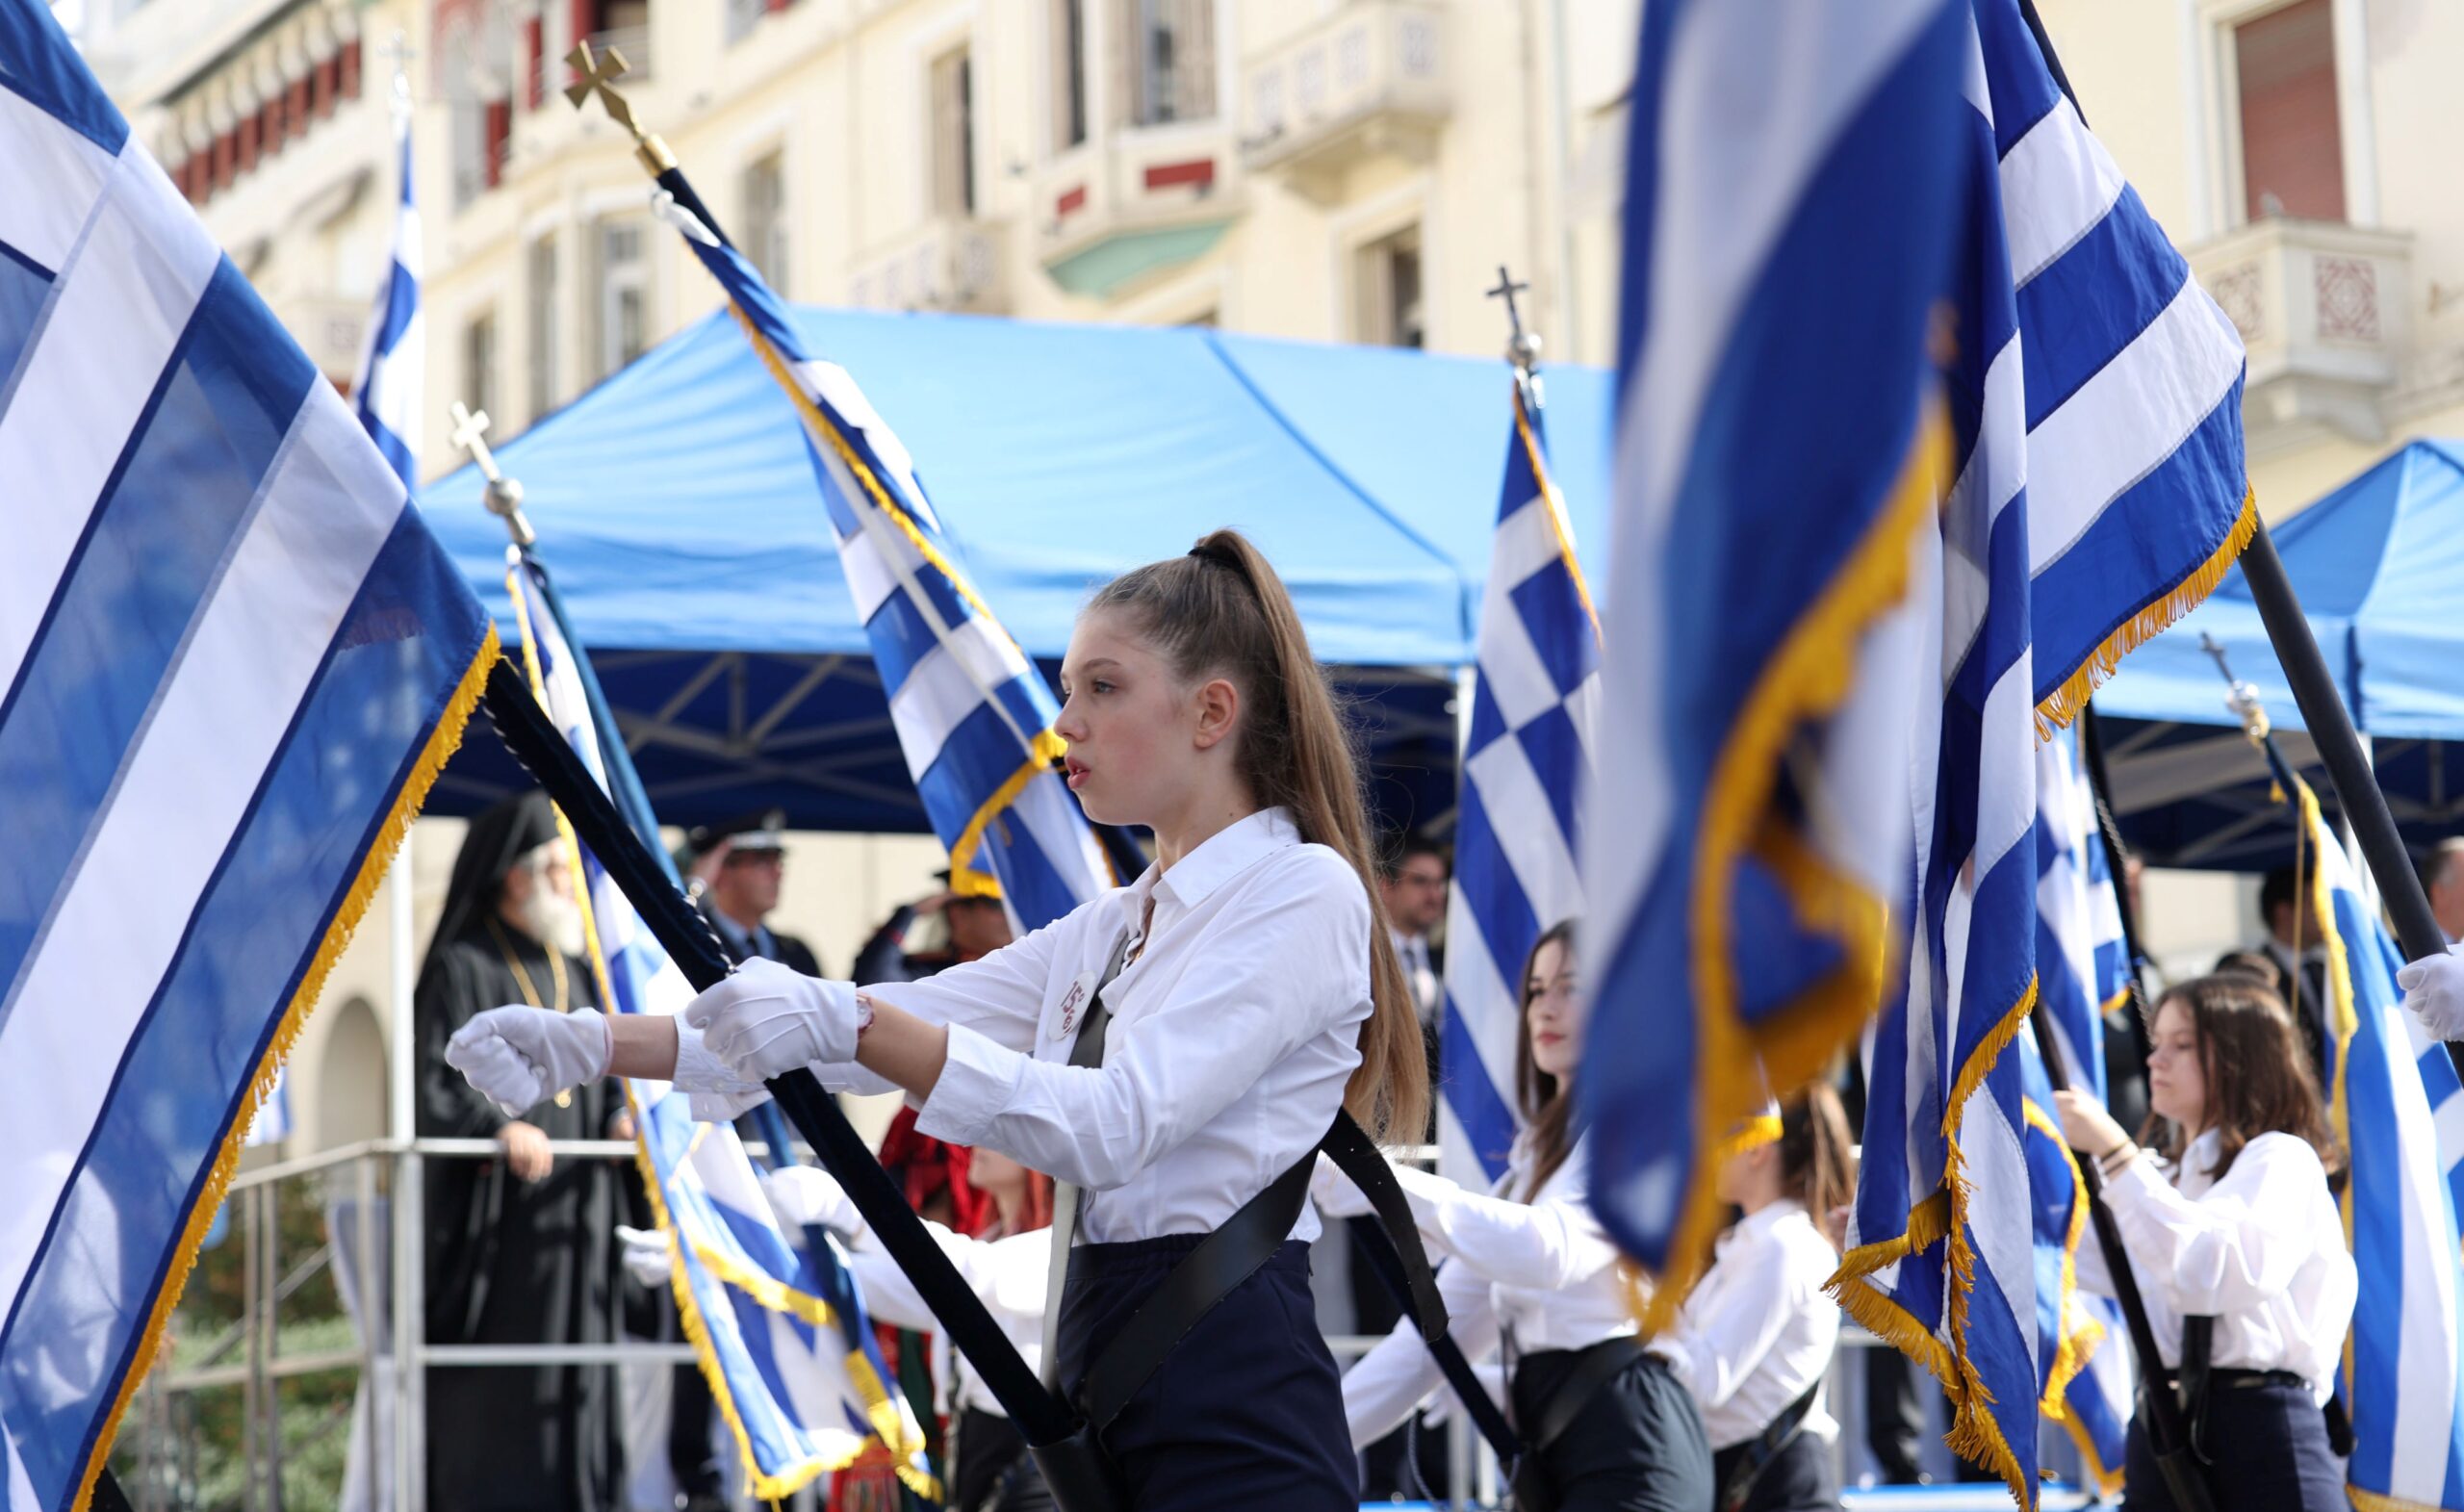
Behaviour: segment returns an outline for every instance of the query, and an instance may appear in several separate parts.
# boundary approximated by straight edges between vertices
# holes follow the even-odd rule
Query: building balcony
[[[2249,355],[2244,402],[2246,434],[2253,450],[2269,450],[2329,431],[2366,445],[2379,443],[2387,434],[2383,403],[2398,385],[2408,342],[2410,234],[2358,228],[2339,223],[2272,218],[2247,224],[2191,250],[2193,271],[2240,331]]]
[[[1118,128],[1054,159],[1040,169],[1033,184],[1036,259],[1062,289],[1087,297],[1113,298],[1205,254],[1219,242],[1240,211],[1237,170],[1230,130],[1221,120]]]
[[[1010,239],[1008,223],[953,217],[935,217],[906,236],[859,259],[849,289],[849,302],[856,307],[897,310],[924,309],[983,314],[1004,314],[1012,307],[1008,265]]]
[[[1250,61],[1244,67],[1242,157],[1250,170],[1282,174],[1296,191],[1322,204],[1339,197],[1347,173],[1368,160],[1391,157],[1423,164],[1430,160],[1450,108],[1442,10],[1430,0],[1355,0]]]

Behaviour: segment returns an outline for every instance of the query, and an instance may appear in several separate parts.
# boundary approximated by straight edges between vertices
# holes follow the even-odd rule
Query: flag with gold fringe
[[[38,0],[0,0],[0,1506],[61,1509],[89,1503],[131,1394],[165,1348],[165,1328],[236,1164],[246,1126],[475,705],[496,632],[348,408],[213,242]]]
[[[1768,1094],[1801,1085],[1859,1035],[1895,965],[1888,919],[1908,892],[1908,743],[1923,699],[1911,673],[1925,609],[1909,602],[1949,473],[1949,436],[1933,351],[1962,195],[1959,86],[1965,0],[1880,0],[1855,7],[1804,7],[1776,28],[1758,8],[1673,0],[1644,10],[1629,146],[1616,490],[1597,748],[1614,776],[1588,794],[1584,833],[1594,1017],[1578,1088],[1593,1137],[1592,1202],[1618,1242],[1658,1279],[1647,1311],[1656,1327],[1701,1270],[1719,1217],[1711,1175],[1719,1144]]]
[[[2293,779],[2301,828],[2303,879],[2327,956],[2324,1048],[2330,1127],[2347,1151],[2348,1178],[2338,1200],[2359,1278],[2359,1294],[2337,1385],[2352,1424],[2353,1451],[2348,1463],[2348,1495],[2361,1512],[2457,1512],[2464,1507],[2464,1250],[2433,1111],[2458,1094],[2458,1075],[2445,1044],[2428,1039],[2420,1019],[2403,1010],[2395,974],[2402,960],[2308,785]]]
[[[921,1428],[905,1396],[895,1391],[850,1275],[827,1242],[799,1247],[780,1228],[732,1123],[696,1121],[687,1095],[661,1082],[626,1083],[646,1190],[670,1246],[671,1282],[680,1318],[757,1498],[783,1499],[822,1474],[842,1470],[878,1440],[900,1479],[921,1497],[938,1499]],[[612,730],[585,653],[574,640],[547,570],[532,554],[509,547],[507,581],[531,688],[583,763],[657,857],[656,829],[621,739]],[[674,1015],[691,1001],[694,988],[643,924],[623,891],[559,817],[560,836],[575,858],[588,955],[603,1001],[616,1012]]]
[[[904,446],[845,369],[808,355],[784,307],[755,268],[692,208],[662,189],[654,204],[727,295],[730,309],[800,418],[836,537],[839,559],[870,645],[903,753],[936,833],[950,851],[954,889],[999,895],[1021,934],[1061,916],[1114,882],[1106,854],[1055,767],[1065,745],[1051,729],[1059,710],[1049,687],[971,584]]]

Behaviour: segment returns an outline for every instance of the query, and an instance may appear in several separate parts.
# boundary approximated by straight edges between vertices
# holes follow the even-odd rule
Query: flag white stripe
[[[1988,1277],[2011,1315],[2033,1361],[2038,1353],[2032,1206],[2022,1195],[2031,1189],[2021,1136],[2011,1125],[1987,1087],[1973,1093],[1961,1124],[1960,1143],[1970,1199],[1966,1217],[1976,1243],[1976,1275],[1981,1287]]]
[[[149,376],[162,371],[221,256],[154,165],[133,144],[117,165],[89,234],[63,276],[52,314],[0,421],[0,478],[24,507],[13,509],[8,550],[0,552],[0,690],[12,684],[101,493],[155,387]]]
[[[868,624],[896,587],[896,579],[870,534],[860,532],[836,536],[838,552],[859,620]]]
[[[1492,591],[1488,596],[1478,647],[1477,677],[1510,732],[1559,704],[1553,680],[1514,603],[1502,593]]]
[[[2009,258],[2015,288],[2022,288],[2103,221],[2118,200],[2127,183],[2100,142],[2091,134],[2067,99],[2062,99],[2003,156],[2000,170]]]
[[[2392,1102],[2400,1147],[2414,1158],[2401,1161],[2403,1328],[2400,1342],[2391,1491],[2396,1497],[2433,1507],[2443,1500],[2457,1383],[2455,1292],[2460,1256],[2434,1252],[2428,1236],[2445,1228],[2444,1207],[2450,1200],[2442,1163],[2436,1159],[2436,1129],[2425,1095],[2410,1095],[2421,1080],[2401,1051],[2409,1042],[2405,1025],[2413,1016],[2393,1005],[2380,1011],[2380,1038],[2388,1050],[2392,1076],[2409,1085]],[[2368,941],[2348,943],[2356,956]]]
[[[194,631],[35,957],[27,964],[20,1006],[0,1028],[0,1144],[38,1174],[12,1189],[12,1208],[0,1217],[0,1274],[30,1278],[29,1265],[68,1175],[68,1162],[107,1107],[114,1073],[212,876],[321,664],[325,651],[400,510],[400,487],[339,405],[310,403]],[[395,506],[382,514],[371,504],[391,486]]]
[[[114,157],[95,143],[0,83],[0,140],[12,143],[12,192],[0,196],[0,242],[55,272],[61,271],[114,170]]]
[[[2029,448],[2017,440],[2025,427],[2024,371],[2020,339],[2015,334],[1989,363],[1984,382],[1977,440],[1940,512],[1945,522],[1962,524],[1983,519],[1984,532],[1971,542],[1962,528],[1958,551],[1945,551],[1940,672],[1942,692],[1947,690],[1986,617],[1990,598],[1986,570],[1991,525],[2028,482]],[[1980,491],[1986,507],[1975,507]]]
[[[1511,1111],[1514,1106],[1513,1069],[1520,1028],[1519,994],[1506,979],[1509,972],[1521,972],[1523,961],[1502,965],[1495,960],[1469,906],[1457,888],[1449,900],[1447,943],[1448,961],[1447,987],[1479,1064],[1478,1069]],[[1480,1167],[1476,1163],[1462,1168],[1468,1181]],[[1451,1074],[1462,1074],[1462,1068],[1453,1067]]]
[[[1464,780],[1475,785],[1490,819],[1495,842],[1542,930],[1576,911],[1581,897],[1580,875],[1547,794],[1520,741],[1510,736],[1493,742],[1464,763]]]
[[[2243,349],[2225,316],[2194,280],[2187,278],[2171,302],[2127,347],[2031,432],[2028,499],[2031,577],[2039,576],[2085,534],[2111,502],[2180,446],[2229,393],[2245,369]]]
[[[1976,839],[1969,872],[1981,881],[2034,829],[2036,817],[2034,783],[2034,705],[2031,654],[2024,650],[1992,686],[1981,718],[1980,736],[1982,748]]]
[[[954,730],[985,701],[967,671],[943,641],[918,660],[889,701],[890,711],[911,777],[919,781],[936,761]]]

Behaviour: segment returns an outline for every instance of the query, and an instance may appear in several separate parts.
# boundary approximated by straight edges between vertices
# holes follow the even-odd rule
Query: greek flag
[[[2464,1508],[2464,1262],[2455,1202],[2447,1181],[2432,1111],[2458,1093],[2458,1076],[2444,1045],[2426,1038],[2418,1018],[2402,1010],[2395,974],[2402,961],[2307,784],[2293,782],[2311,861],[2307,883],[2327,957],[2327,1075],[2331,1127],[2347,1149],[2350,1172],[2339,1204],[2360,1279],[2359,1294],[2339,1385],[2355,1435],[2348,1473],[2350,1499],[2376,1512]]]
[[[2037,748],[2037,954],[2040,990],[2038,1010],[2052,1027],[2068,1085],[2105,1101],[2108,1086],[2102,1045],[2102,1017],[2127,998],[2118,899],[2085,769],[2077,759],[2077,734],[2064,730]],[[2058,1335],[2040,1328],[2040,1354],[2066,1365],[2064,1351],[2085,1356],[2082,1369],[2069,1370],[2062,1390],[2044,1397],[2045,1413],[2069,1432],[2092,1484],[2109,1495],[2121,1487],[2125,1432],[2134,1408],[2132,1371],[2121,1315],[2112,1299],[2074,1293],[2075,1269],[2062,1270],[2063,1314],[2072,1316]],[[2071,1191],[2076,1176],[2047,1099],[2033,1089],[2042,1074],[2029,1038],[2021,1038],[2031,1088],[2027,1112],[2032,1186],[2037,1194],[2040,1320],[2045,1314],[2046,1246],[2086,1219],[2085,1194]],[[2092,1331],[2105,1344],[2067,1345]],[[2075,1258],[2077,1238],[2070,1238],[2065,1253]],[[2055,1152],[2040,1147],[2049,1136]]]
[[[1619,1242],[1657,1277],[1649,1324],[1661,1322],[1702,1267],[1719,1217],[1710,1175],[1721,1141],[1766,1095],[1804,1083],[1860,1032],[1892,971],[1889,915],[1907,893],[1909,730],[1916,722],[1917,609],[1907,602],[1948,475],[1948,433],[1928,338],[1948,275],[1961,191],[1959,83],[1967,14],[1960,0],[1757,6],[1676,0],[1644,9],[1629,156],[1616,506],[1599,750],[1615,778],[1595,790],[1585,820],[1594,1024],[1578,1088],[1594,1130],[1593,1202]]]
[[[424,320],[420,308],[421,224],[414,199],[409,112],[405,103],[396,111],[398,194],[395,239],[387,278],[378,291],[352,400],[354,412],[394,471],[407,482],[416,486],[424,358]]]
[[[921,1496],[937,1497],[919,1427],[905,1397],[886,1388],[887,1373],[844,1268],[826,1245],[819,1256],[799,1255],[777,1226],[753,1166],[731,1123],[696,1123],[686,1095],[662,1083],[627,1083],[648,1193],[673,1246],[672,1281],[680,1315],[759,1499],[783,1499],[817,1475],[848,1466],[874,1436],[888,1448],[899,1477]],[[516,548],[508,548],[508,582],[532,688],[583,761],[640,833],[657,834],[621,740],[616,739],[586,657],[574,641],[544,566]],[[560,833],[578,856],[590,958],[603,997],[619,1012],[676,1014],[695,992],[592,855],[558,817]]]
[[[1514,1079],[1520,1026],[1520,973],[1539,933],[1582,911],[1577,796],[1591,781],[1591,732],[1598,698],[1599,625],[1577,559],[1564,504],[1549,475],[1537,379],[1517,374],[1500,514],[1483,608],[1456,829],[1442,1045],[1441,1151],[1447,1168],[1483,1190],[1502,1173],[1517,1126]]]
[[[217,247],[37,0],[0,0],[0,1505],[70,1509],[87,1500],[235,1166],[242,1134],[468,716],[496,650],[493,628],[346,406]]]
[[[756,350],[802,417],[851,594],[861,616],[904,755],[930,819],[950,855],[954,888],[999,895],[1021,934],[1060,917],[1114,882],[1105,855],[1054,766],[1066,747],[1051,728],[1059,709],[1046,683],[969,582],[902,445],[844,369],[808,356],[783,306],[748,261],[691,211],[662,191],[655,203],[719,284]]]

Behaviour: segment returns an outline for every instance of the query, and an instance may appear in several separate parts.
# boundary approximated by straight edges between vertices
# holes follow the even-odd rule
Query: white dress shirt
[[[987,1240],[962,1235],[927,1219],[927,1228],[969,1288],[984,1304],[1031,1372],[1040,1371],[1052,1232],[1045,1227],[1011,1237]],[[957,1377],[956,1403],[1006,1418],[1006,1410],[971,1366],[954,1362],[944,1324],[936,1319],[907,1274],[866,1229],[847,1241],[846,1257],[871,1317],[893,1325],[932,1334],[935,1379],[947,1383]]]
[[[1288,810],[1272,807],[1227,826],[1165,871],[1154,869],[1004,948],[922,981],[868,987],[866,993],[949,1030],[947,1064],[916,1119],[919,1132],[960,1144],[986,1144],[1081,1189],[1078,1235],[1091,1243],[1212,1232],[1323,1139],[1342,1104],[1370,1008],[1370,899],[1357,872],[1331,848],[1302,842]],[[1154,909],[1142,952],[1103,992],[1112,1018],[1100,1067],[1068,1066],[1079,1016],[1118,939],[1139,930],[1150,899]],[[814,1065],[814,1073],[833,1089],[893,1090],[890,1083],[853,1064]],[[1292,1237],[1307,1242],[1319,1232],[1318,1216],[1305,1207]]]
[[[2105,1189],[2167,1366],[2178,1367],[2184,1316],[2215,1315],[2211,1364],[2217,1368],[2291,1371],[2309,1381],[2323,1403],[2329,1393],[2357,1297],[2357,1275],[2321,1161],[2307,1141],[2287,1133],[2266,1133],[2248,1141],[2220,1181],[2207,1175],[2220,1146],[2213,1129],[2193,1141],[2169,1182],[2153,1155],[2141,1156]],[[2091,1293],[2112,1295],[2111,1278],[2098,1245],[2083,1242],[2077,1253],[2078,1282]]]
[[[1401,1166],[1397,1170],[1432,1258],[1443,1257],[1436,1277],[1456,1342],[1468,1360],[1476,1362],[1497,1350],[1510,1329],[1518,1357],[1545,1350],[1578,1349],[1636,1332],[1615,1249],[1592,1213],[1586,1197],[1586,1147],[1581,1140],[1527,1204],[1496,1193],[1521,1191],[1532,1166],[1527,1140],[1517,1140],[1506,1174],[1489,1195],[1473,1192],[1442,1178]],[[1343,1377],[1347,1418],[1354,1444],[1362,1447],[1392,1432],[1443,1381],[1438,1367],[1409,1317]]]
[[[1839,1306],[1822,1291],[1839,1258],[1801,1205],[1784,1197],[1742,1218],[1716,1242],[1714,1261],[1690,1293],[1674,1324],[1649,1346],[1666,1360],[1698,1402],[1710,1447],[1716,1450],[1756,1438],[1790,1404],[1823,1380],[1835,1349],[1839,1326]],[[1818,1391],[1804,1422],[1804,1430],[1830,1439],[1837,1430]]]

